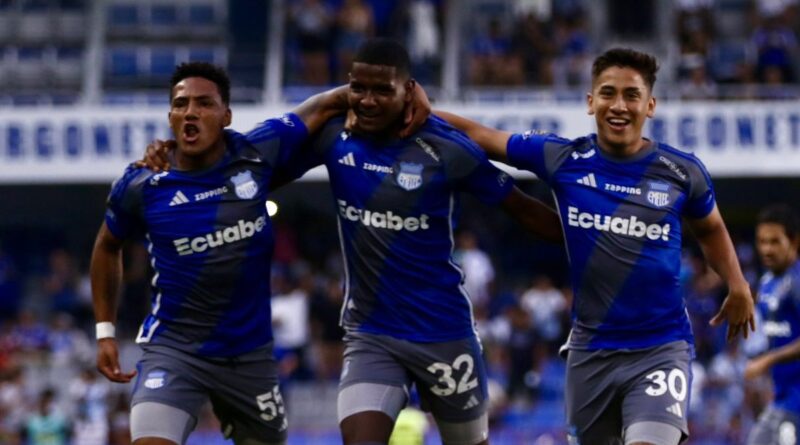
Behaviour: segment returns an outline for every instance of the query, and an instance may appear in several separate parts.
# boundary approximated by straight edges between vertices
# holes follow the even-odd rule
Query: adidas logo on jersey
[[[430,227],[428,223],[429,216],[425,214],[420,215],[420,217],[403,217],[395,214],[391,211],[381,212],[357,208],[348,204],[343,200],[338,200],[340,217],[346,220],[356,222],[360,222],[365,226],[369,227],[382,228],[397,231],[406,230],[412,232],[419,230],[426,230]]]
[[[591,173],[581,178],[577,179],[577,183],[595,188],[597,188],[597,183],[595,179],[595,177],[593,173]]]
[[[577,207],[568,206],[568,225],[574,227],[579,227],[585,229],[589,229],[593,228],[599,231],[631,236],[637,238],[647,238],[651,240],[656,240],[660,239],[664,241],[669,241],[670,224],[647,224],[633,216],[628,217],[612,216],[582,212]]]
[[[187,203],[189,202],[188,198],[184,195],[182,191],[178,190],[170,201],[169,206],[175,206]]]
[[[471,395],[471,396],[467,403],[463,406],[462,410],[468,410],[475,407],[479,405],[479,402],[475,396],[476,395]]]
[[[266,225],[266,217],[262,216],[252,221],[238,220],[237,224],[225,228],[208,234],[190,239],[185,237],[173,241],[178,254],[182,256],[191,254],[204,252],[208,249],[217,247],[252,237],[257,233],[262,231]]]
[[[346,165],[355,167],[356,165],[353,153],[351,152],[349,153],[338,160],[338,163]]]
[[[666,408],[666,411],[671,413],[675,415],[680,418],[684,417],[683,416],[681,407],[679,402],[677,402],[672,405]]]

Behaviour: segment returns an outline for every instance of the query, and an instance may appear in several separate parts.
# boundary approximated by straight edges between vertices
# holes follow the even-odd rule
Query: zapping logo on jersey
[[[365,226],[369,227],[382,228],[397,231],[406,230],[412,232],[419,230],[426,230],[430,227],[428,223],[429,215],[423,214],[418,217],[404,217],[397,215],[390,211],[384,212],[370,211],[372,210],[358,208],[347,204],[346,200],[338,200],[340,217],[344,219],[355,222],[360,222]]]
[[[617,234],[627,235],[638,238],[647,238],[651,240],[656,240],[660,239],[664,241],[669,241],[670,224],[646,224],[645,222],[638,220],[636,216],[624,217],[603,215],[586,212],[581,212],[577,207],[568,206],[568,225],[585,229],[589,229],[593,228],[599,231],[609,232]]]
[[[237,224],[225,228],[208,234],[191,239],[187,237],[174,240],[173,242],[179,255],[187,255],[195,253],[201,253],[210,248],[214,248],[241,240],[251,238],[257,233],[262,231],[266,224],[266,217],[262,216],[252,221],[238,220]]]

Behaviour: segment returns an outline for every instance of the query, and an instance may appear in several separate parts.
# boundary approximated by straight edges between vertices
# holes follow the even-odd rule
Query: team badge
[[[410,191],[419,188],[422,184],[422,172],[424,168],[422,164],[402,162],[400,164],[400,170],[396,179],[399,186],[408,191]]]
[[[144,383],[144,386],[149,389],[158,389],[164,386],[166,382],[166,371],[156,370],[158,371],[152,371],[148,374],[146,379]]]
[[[648,184],[647,201],[658,207],[663,207],[670,204],[669,193],[670,185],[666,183],[650,181]]]
[[[256,196],[258,190],[258,186],[254,179],[253,179],[251,171],[247,170],[230,178],[235,187],[235,192],[238,197],[242,199],[250,199]]]

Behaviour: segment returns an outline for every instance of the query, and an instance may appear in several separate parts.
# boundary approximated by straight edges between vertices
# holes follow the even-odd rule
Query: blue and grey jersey
[[[270,298],[270,266],[273,248],[271,224],[265,206],[269,183],[275,169],[286,163],[292,150],[305,140],[308,130],[296,115],[287,115],[279,119],[267,120],[248,133],[225,132],[227,148],[224,158],[210,168],[199,171],[172,171],[157,173],[131,166],[114,185],[109,197],[105,221],[112,234],[121,239],[144,235],[154,273],[151,282],[153,289],[152,309],[140,328],[136,342],[163,344],[206,356],[233,356],[243,354],[272,341]]]
[[[475,335],[470,302],[462,286],[463,274],[453,259],[453,232],[457,214],[459,192],[469,192],[487,204],[498,204],[510,193],[513,183],[509,176],[492,165],[482,151],[468,137],[433,116],[416,135],[388,143],[375,141],[343,130],[343,119],[333,120],[323,129],[313,149],[316,163],[327,165],[336,207],[346,275],[346,294],[342,312],[342,323],[346,330],[381,334],[416,342],[443,342]]]
[[[761,280],[758,295],[758,307],[763,320],[761,326],[764,333],[768,339],[770,350],[782,347],[800,339],[800,260],[796,262],[782,274],[777,276],[770,272],[766,273]],[[796,360],[775,365],[770,369],[774,384],[774,405],[778,407],[800,415],[800,361]]]
[[[591,350],[602,349],[645,348],[682,340],[694,343],[679,284],[681,249],[681,217],[704,218],[714,209],[715,199],[710,178],[705,168],[696,157],[664,144],[652,142],[633,157],[621,159],[612,157],[601,150],[594,135],[572,140],[529,132],[511,136],[506,149],[511,165],[533,172],[551,187],[563,225],[570,264],[570,278],[574,294],[572,330],[566,347],[573,349]]]

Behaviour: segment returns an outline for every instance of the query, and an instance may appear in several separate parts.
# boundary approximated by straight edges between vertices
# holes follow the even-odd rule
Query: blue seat
[[[134,4],[112,4],[110,8],[108,16],[112,31],[114,27],[132,27],[137,25],[140,21],[138,7]]]
[[[218,20],[216,14],[215,8],[210,4],[194,4],[189,6],[188,15],[189,24],[193,26],[198,25],[212,25],[216,24]]]
[[[134,48],[129,48],[113,48],[110,50],[107,71],[112,77],[123,78],[128,78],[133,77],[139,74],[139,63],[137,50]]]
[[[174,70],[178,60],[177,53],[177,49],[173,47],[155,47],[150,49],[150,63],[149,74],[154,77],[162,78],[171,76]]]
[[[176,5],[164,4],[153,4],[150,9],[150,24],[159,27],[173,27],[178,24],[178,13]]]

